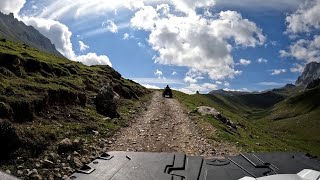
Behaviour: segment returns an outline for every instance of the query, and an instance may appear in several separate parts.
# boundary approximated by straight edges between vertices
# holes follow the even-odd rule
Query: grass
[[[72,140],[76,138],[82,138],[92,141],[92,131],[98,131],[100,137],[107,137],[113,134],[119,127],[124,126],[130,121],[130,115],[129,111],[136,108],[140,103],[148,100],[147,95],[150,91],[136,83],[132,81],[122,78],[121,75],[109,66],[86,66],[80,63],[42,52],[27,45],[17,43],[7,40],[0,40],[0,118],[11,124],[19,138],[21,146],[17,149],[12,149],[13,157],[24,155],[26,159],[35,156],[40,156],[43,152],[48,150],[55,151],[56,147],[56,143],[65,138],[69,138]],[[101,87],[107,84],[113,86],[117,86],[116,92],[122,97],[118,110],[121,116],[118,119],[106,120],[105,117],[97,113],[95,107],[93,99]]]
[[[307,97],[303,92],[297,96],[293,96],[284,102],[290,102],[301,108],[300,115],[295,117],[284,118],[280,120],[275,121],[268,119],[272,114],[274,108],[278,106],[282,107],[282,112],[285,108],[290,109],[288,105],[281,102],[276,105],[266,109],[252,108],[242,101],[235,97],[232,98],[218,95],[200,95],[202,94],[189,95],[175,91],[174,95],[185,107],[191,111],[200,106],[208,106],[216,108],[217,110],[237,124],[239,134],[230,132],[222,123],[209,116],[202,116],[198,115],[199,118],[212,124],[218,131],[217,135],[208,137],[217,141],[227,141],[235,144],[240,148],[247,152],[260,152],[283,151],[297,151],[308,152],[315,155],[320,155],[320,141],[318,133],[319,125],[319,110],[315,109],[306,113],[305,109],[315,103],[305,98],[315,99],[314,95],[318,96],[318,90],[312,90],[315,92],[307,94]],[[303,104],[296,104],[299,102]]]

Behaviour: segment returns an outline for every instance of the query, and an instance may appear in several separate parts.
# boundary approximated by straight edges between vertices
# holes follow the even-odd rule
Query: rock
[[[112,119],[110,117],[106,117],[102,119],[105,121],[108,121]]]
[[[229,119],[225,117],[220,114],[216,115],[215,114],[214,118],[220,121],[227,126],[230,127],[230,128],[232,131],[237,133],[237,128],[235,123]]]
[[[76,151],[75,152],[74,150],[73,155],[77,156],[81,155]]]
[[[314,62],[310,62],[312,63],[307,64],[304,69],[303,73],[298,78],[295,84],[297,85],[295,86],[301,86],[305,87],[312,81],[320,78],[320,63]]]
[[[36,164],[35,162],[35,165],[38,169],[41,165],[41,164],[37,162]]]
[[[4,171],[8,174],[11,174],[11,171],[9,170]]]
[[[60,179],[62,178],[62,175],[59,173],[58,172],[55,176]]]
[[[199,106],[201,107],[197,107],[194,111],[200,113],[202,115],[211,115],[215,116],[220,114],[215,108],[206,106]]]
[[[82,157],[81,160],[81,161],[83,164],[87,163],[87,162],[86,158]]]
[[[61,141],[60,142],[58,145],[58,152],[62,153],[70,151],[73,149],[73,145],[70,140],[71,139],[66,138]]]
[[[119,115],[117,112],[117,107],[119,104],[120,97],[113,89],[108,83],[107,85],[102,87],[99,91],[95,99],[96,110],[101,114],[105,116],[107,116],[113,118],[119,117]]]
[[[43,179],[41,175],[37,174],[36,175],[32,175],[32,179],[37,180],[42,180]]]
[[[83,143],[82,139],[78,137],[79,138],[77,138],[73,141],[73,145],[75,149],[80,149],[83,144]]]
[[[53,167],[54,163],[51,161],[47,159],[46,158],[43,162],[43,167],[48,168]]]
[[[83,164],[79,158],[75,157],[74,156],[73,161],[75,165],[75,166],[79,168],[83,166]]]
[[[99,132],[94,130],[92,131],[95,136],[96,136],[100,133]]]
[[[22,174],[23,176],[23,171],[22,170],[18,170],[17,173],[17,175],[21,176]]]
[[[67,175],[63,175],[62,179],[64,180],[68,179],[68,176]]]
[[[33,170],[27,169],[26,168],[27,176],[31,176],[32,177],[38,175],[38,173],[37,169],[31,169]]]

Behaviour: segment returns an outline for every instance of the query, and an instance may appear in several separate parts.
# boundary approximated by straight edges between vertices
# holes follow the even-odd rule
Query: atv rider
[[[165,89],[164,90],[162,95],[164,96],[162,97],[168,97],[172,98],[172,91],[168,85],[167,85]]]

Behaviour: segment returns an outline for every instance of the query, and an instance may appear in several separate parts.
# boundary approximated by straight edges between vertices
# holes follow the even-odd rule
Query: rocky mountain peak
[[[17,42],[26,44],[34,48],[38,49],[47,53],[56,55],[60,57],[64,57],[61,53],[57,51],[55,47],[48,38],[43,35],[37,30],[33,27],[32,26],[28,26],[14,17],[15,16],[11,13],[7,15],[0,12],[0,38],[2,38]]]
[[[301,76],[299,76],[295,84],[297,85],[295,86],[302,86],[306,87],[309,83],[313,81],[313,80],[320,79],[320,63],[314,62],[310,62],[312,63],[307,64]]]

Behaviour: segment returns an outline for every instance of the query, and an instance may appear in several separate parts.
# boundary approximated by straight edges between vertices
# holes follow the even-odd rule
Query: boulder
[[[59,142],[58,147],[58,152],[62,153],[67,152],[73,150],[74,147],[71,141],[69,140],[71,139],[66,138],[64,139],[63,140]]]
[[[232,131],[237,133],[237,128],[235,123],[229,119],[224,116],[214,108],[212,107],[204,106],[200,106],[195,109],[194,112],[197,112],[201,114],[202,115],[209,115],[213,117],[221,122],[232,130]]]
[[[117,112],[117,106],[119,105],[120,97],[113,89],[109,84],[107,85],[102,87],[99,91],[95,99],[96,111],[105,116],[113,118],[118,117],[119,117],[119,114]]]
[[[227,126],[234,132],[237,132],[237,128],[235,123],[229,119],[225,117],[220,114],[213,116],[214,118],[220,121]]]
[[[83,166],[83,164],[81,160],[79,158],[75,157],[73,159],[74,164],[77,168],[81,168],[79,167]]]
[[[194,110],[197,112],[201,114],[202,115],[211,115],[215,116],[220,114],[215,108],[206,106],[201,106],[199,107],[198,107]]]

